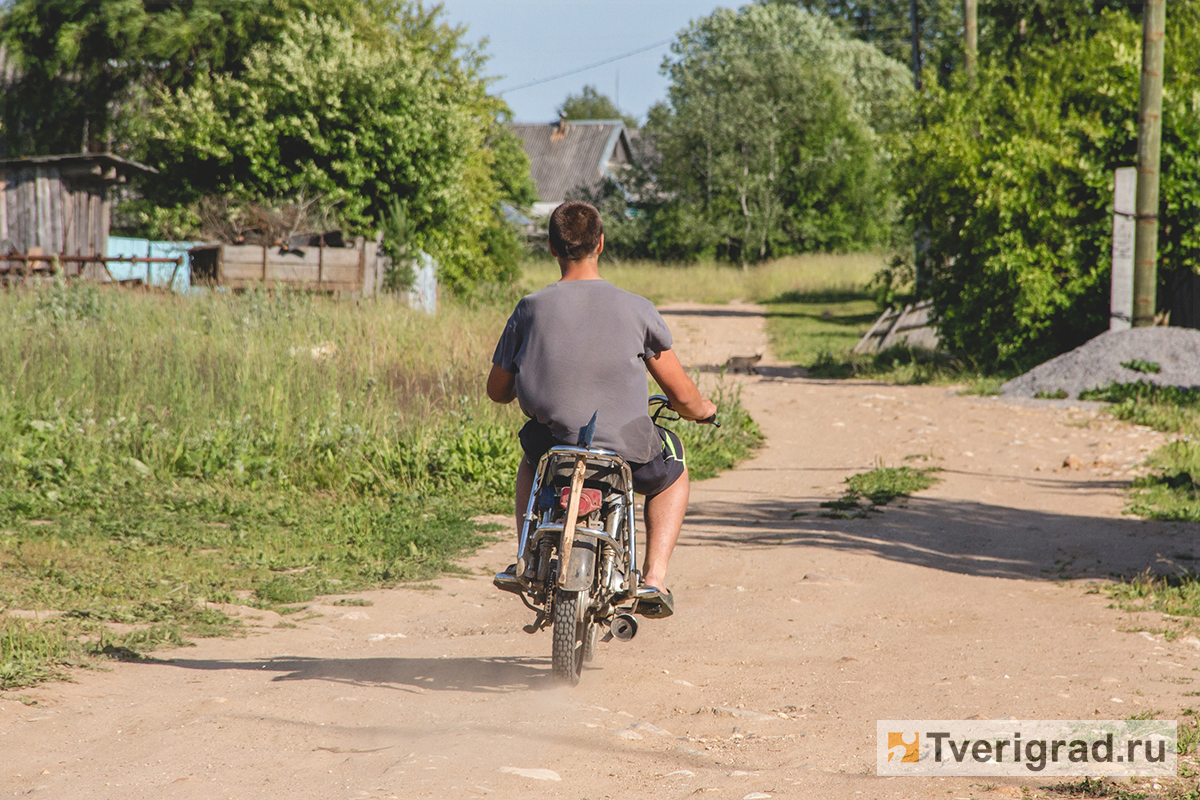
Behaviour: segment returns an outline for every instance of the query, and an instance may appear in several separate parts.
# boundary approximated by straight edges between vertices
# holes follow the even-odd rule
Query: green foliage
[[[821,369],[825,365],[842,361],[870,327],[876,316],[874,304],[862,289],[836,291],[785,292],[767,302],[767,325],[773,352],[781,359],[807,367]],[[819,377],[846,377],[850,376],[821,373]]]
[[[570,120],[609,120],[618,119],[623,121],[627,128],[637,129],[637,119],[620,111],[609,97],[599,92],[594,86],[585,85],[579,94],[570,94],[557,109],[557,113],[560,118]]]
[[[0,293],[0,322],[10,333],[0,358],[0,689],[43,681],[90,657],[137,658],[141,652],[233,630],[237,623],[210,605],[225,603],[294,609],[318,596],[429,579],[456,566],[457,558],[479,544],[486,529],[470,521],[477,513],[510,511],[519,450],[516,409],[496,406],[481,397],[489,356],[505,316],[498,308],[444,303],[436,317],[412,311],[393,297],[359,305],[292,293],[163,297],[67,284]],[[697,474],[707,476],[744,458],[757,440],[756,427],[733,397],[721,401],[729,428],[685,434]],[[49,620],[22,622],[4,613],[13,609],[62,612]]]
[[[1200,432],[1196,422],[1200,417],[1200,389],[1156,385],[1142,380],[1132,383],[1112,383],[1105,387],[1081,392],[1078,399],[1113,403],[1108,412],[1119,418],[1167,432]]]
[[[683,443],[690,479],[695,480],[707,480],[747,459],[762,445],[764,438],[758,427],[740,402],[741,386],[720,384],[710,397],[718,405],[718,416],[721,426],[703,425],[683,421],[668,425]]]
[[[680,35],[663,69],[670,79],[669,101],[653,108],[644,133],[660,156],[642,160],[622,180],[635,198],[634,211],[648,216],[641,253],[662,260],[687,260],[714,256],[745,264],[793,252],[860,248],[884,240],[891,214],[891,197],[880,135],[903,127],[909,117],[909,91],[903,66],[842,35],[830,21],[787,6],[748,6],[736,12],[722,9],[691,23]]]
[[[55,635],[51,632],[21,620],[0,618],[0,690],[7,690],[29,686],[37,683],[62,677],[65,667],[78,665],[83,660],[83,648],[76,642]]]
[[[1127,512],[1152,519],[1200,522],[1200,389],[1157,385],[1142,381],[1112,385],[1079,393],[1082,400],[1098,400],[1113,403],[1108,410],[1116,417],[1180,436],[1151,455],[1147,462],[1153,471],[1133,482]]]
[[[1060,389],[1053,391],[1040,391],[1035,393],[1034,397],[1037,399],[1068,399],[1069,396],[1066,390]]]
[[[936,467],[920,470],[909,467],[885,467],[881,465],[870,471],[850,476],[846,480],[848,487],[842,496],[836,500],[821,503],[821,507],[829,509],[821,515],[837,519],[864,518],[872,511],[879,512],[880,508],[901,497],[907,497],[914,493],[931,487],[940,480],[928,474],[937,471]],[[863,505],[864,499],[868,505]]]
[[[1176,577],[1159,577],[1147,572],[1128,581],[1105,586],[1105,592],[1114,599],[1123,611],[1154,611],[1174,616],[1191,617],[1200,617],[1200,580],[1196,575],[1186,574]]]
[[[1139,25],[1124,12],[1103,12],[1053,46],[1025,46],[1020,60],[983,59],[977,80],[953,80],[950,88],[930,86],[920,112],[927,125],[910,139],[898,173],[907,222],[927,236],[928,246],[922,265],[924,288],[934,302],[944,346],[988,370],[1019,369],[1076,346],[1107,328],[1111,230],[1112,169],[1136,161],[1136,113],[1140,66]],[[1168,22],[1159,251],[1161,281],[1165,284],[1172,272],[1200,266],[1200,230],[1192,222],[1200,212],[1200,189],[1194,180],[1200,156],[1200,83],[1191,56],[1200,46],[1200,4],[1186,0],[1173,7]]]
[[[1153,519],[1195,522],[1200,522],[1200,443],[1194,435],[1175,441],[1158,450],[1148,461],[1155,472],[1134,481],[1128,513]]]
[[[133,100],[138,87],[146,85],[181,87],[210,72],[239,71],[253,46],[277,41],[289,20],[302,13],[317,13],[355,27],[363,36],[378,38],[368,11],[382,12],[384,0],[361,3],[351,0],[244,0],[235,4],[220,0],[160,0],[151,4],[136,0],[110,0],[100,3],[59,0],[12,0],[0,13],[0,38],[18,71],[6,94],[4,127],[10,155],[77,153],[86,142],[93,152],[109,149],[124,126],[120,115],[140,112]]]
[[[121,152],[160,169],[117,216],[136,233],[176,236],[195,235],[200,221],[196,208],[201,198],[219,196],[242,202],[320,198],[351,232],[371,236],[378,227],[392,229],[398,202],[410,224],[405,240],[390,245],[428,251],[440,262],[442,286],[465,295],[479,286],[512,282],[519,255],[516,235],[502,214],[502,203],[523,205],[533,197],[527,159],[502,122],[508,112],[502,101],[487,95],[480,53],[462,43],[463,30],[439,22],[440,6],[427,12],[418,4],[388,0],[276,0],[168,2],[44,3],[22,0],[0,14],[0,36],[27,72],[7,97],[39,99],[6,104],[11,146],[22,151],[78,151],[84,125],[102,150],[114,135]]]
[[[850,35],[877,48],[886,55],[906,65],[911,65],[911,23],[910,0],[771,0],[784,5],[797,5],[815,14],[827,15]],[[931,67],[940,77],[961,68],[963,60],[961,38],[962,15],[961,0],[918,0],[917,9],[922,66]]]
[[[1126,362],[1121,362],[1122,367],[1138,372],[1149,374],[1156,374],[1161,372],[1161,366],[1158,362],[1153,362],[1142,359],[1133,359]]]
[[[1006,0],[1002,3],[981,3],[978,16],[978,46],[980,54],[1014,61],[1027,50],[1077,38],[1093,27],[1096,17],[1104,9],[1125,11],[1133,18],[1141,18],[1140,2],[1124,0],[1091,0],[1085,3],[1056,0]],[[909,0],[759,0],[789,5],[798,5],[813,13],[827,15],[853,36],[876,47],[890,57],[908,66],[912,63],[911,40],[912,20]],[[963,27],[963,4],[961,0],[917,0],[917,17],[922,69],[930,71],[943,85],[964,68]]]

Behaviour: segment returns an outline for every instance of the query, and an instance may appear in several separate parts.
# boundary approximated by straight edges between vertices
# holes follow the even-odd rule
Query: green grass
[[[1179,435],[1176,439],[1153,453],[1147,461],[1152,473],[1133,482],[1128,513],[1153,519],[1200,522],[1200,390],[1155,385],[1139,381],[1134,383],[1112,384],[1106,387],[1081,393],[1080,400],[1098,400],[1112,403],[1107,412],[1121,419]]]
[[[870,471],[853,475],[845,479],[847,488],[841,497],[836,500],[821,503],[822,507],[828,509],[822,516],[838,519],[865,518],[873,511],[877,512],[892,501],[931,487],[940,480],[929,473],[937,472],[937,468],[916,469],[909,467],[887,467],[880,465]]]
[[[805,293],[834,291],[858,292],[884,264],[884,256],[877,253],[855,253],[851,254],[812,254],[787,257],[746,269],[722,263],[704,262],[691,265],[666,265],[645,261],[614,262],[603,255],[600,262],[600,275],[616,285],[658,303],[685,301],[705,303],[725,303],[737,299],[753,302],[763,302],[790,292]],[[527,260],[523,265],[522,289],[528,293],[560,279],[560,272],[556,262],[547,258]]]
[[[852,350],[879,315],[877,305],[862,285],[851,290],[831,289],[804,292],[796,291],[786,292],[767,301],[768,315],[767,326],[773,350],[779,359],[805,366],[812,377],[837,379],[868,378],[900,384],[952,383],[965,384],[964,393],[995,394],[1004,377],[984,377],[943,353],[899,346],[874,354],[854,354]]]
[[[455,569],[456,560],[484,539],[487,530],[468,521],[479,512],[508,511],[519,448],[515,433],[523,419],[515,406],[499,407],[485,400],[482,389],[492,350],[511,305],[444,306],[435,318],[411,311],[390,297],[359,304],[295,293],[162,297],[77,285],[0,293],[0,323],[7,332],[0,358],[0,690],[30,685],[97,656],[124,658],[239,629],[218,604],[235,603],[298,613],[317,596],[422,581]],[[757,443],[756,429],[733,396],[724,405],[727,428],[684,432],[695,468],[703,476],[730,467]],[[38,622],[8,612],[17,610],[57,613]]]
[[[751,456],[762,445],[763,437],[758,427],[740,402],[741,385],[719,384],[709,397],[717,404],[720,428],[710,425],[702,425],[687,421],[668,421],[664,419],[659,422],[678,435],[684,447],[690,480],[705,480],[713,477]],[[652,383],[651,393],[661,393],[660,389]]]
[[[1156,374],[1161,372],[1161,364],[1142,359],[1133,359],[1126,362],[1121,362],[1122,367],[1138,372],[1150,374]]]
[[[1178,617],[1200,618],[1200,578],[1190,573],[1179,576],[1163,577],[1145,573],[1127,581],[1106,585],[1103,590],[1116,602],[1118,608],[1127,611],[1154,611]]]
[[[781,360],[796,363],[821,373],[823,365],[839,361],[856,345],[878,315],[875,303],[862,291],[844,291],[831,290],[814,292],[787,292],[769,300],[767,324],[773,353]],[[820,377],[844,377],[826,372]]]

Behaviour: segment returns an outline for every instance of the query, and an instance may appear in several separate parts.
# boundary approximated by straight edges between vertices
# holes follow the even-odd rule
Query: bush
[[[1136,115],[1140,68],[1140,26],[1127,12],[1104,12],[1068,40],[1028,50],[1018,61],[984,61],[974,82],[962,75],[944,89],[932,82],[920,111],[927,125],[907,142],[898,176],[907,221],[928,240],[922,264],[922,290],[933,300],[944,345],[957,355],[988,370],[1021,369],[1076,346],[1107,329],[1110,279],[1112,169],[1136,163]],[[1160,284],[1164,288],[1172,272],[1200,268],[1200,187],[1194,180],[1200,160],[1200,79],[1194,71],[1194,54],[1200,50],[1200,2],[1182,0],[1168,14],[1160,223]]]

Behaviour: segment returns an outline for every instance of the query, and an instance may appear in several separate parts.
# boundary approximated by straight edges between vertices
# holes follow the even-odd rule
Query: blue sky
[[[694,18],[704,16],[719,7],[736,7],[742,4],[709,0],[444,0],[445,20],[468,26],[467,40],[476,41],[487,36],[488,72],[500,78],[492,84],[492,91],[503,95],[519,122],[551,121],[556,108],[568,94],[577,93],[588,83],[615,100],[619,80],[619,104],[622,111],[642,118],[653,103],[665,97],[667,82],[658,72],[670,40]],[[646,52],[528,88],[514,88],[645,48]]]

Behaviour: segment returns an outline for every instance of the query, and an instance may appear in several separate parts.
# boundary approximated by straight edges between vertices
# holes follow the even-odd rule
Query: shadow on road
[[[458,691],[496,693],[553,688],[549,658],[510,657],[478,658],[411,658],[389,657],[367,658],[328,658],[288,656],[248,661],[210,660],[175,658],[169,662],[172,666],[199,671],[235,670],[279,673],[271,680],[275,682],[320,680],[351,685],[381,687],[416,693],[431,691]]]
[[[966,575],[1049,580],[1094,577],[1129,576],[1149,570],[1157,574],[1174,574],[1195,569],[1200,555],[1195,544],[1200,525],[1066,515],[980,503],[915,497],[859,519],[832,519],[820,516],[828,511],[815,499],[799,502],[778,500],[693,502],[689,510],[680,547],[816,547],[861,552],[883,558]],[[1121,482],[1054,481],[1054,487],[1064,492],[1106,493]]]
[[[709,317],[754,317],[765,318],[767,315],[765,311],[752,309],[720,308],[704,308],[700,309],[690,308],[675,309],[669,308],[660,308],[659,311],[662,316],[686,316]]]
[[[803,367],[796,365],[757,365],[755,369],[757,374],[765,378],[807,378],[808,371]],[[727,370],[723,365],[711,364],[695,364],[687,366],[687,369],[705,373],[719,374],[732,376],[741,374],[749,376],[743,369],[737,372]]]

